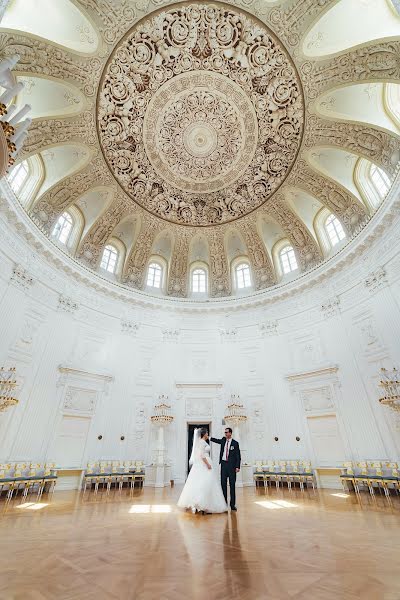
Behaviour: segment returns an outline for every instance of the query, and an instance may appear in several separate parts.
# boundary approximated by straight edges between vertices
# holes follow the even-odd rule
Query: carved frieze
[[[305,89],[310,99],[314,99],[325,91],[350,82],[377,81],[391,82],[400,78],[400,42],[394,40],[381,42],[365,46],[359,47],[335,57],[316,62],[305,62],[301,68]]]
[[[136,15],[135,11],[129,0],[75,0],[93,19],[97,24],[104,40],[108,44],[113,44],[133,23]]]
[[[57,78],[72,83],[78,87],[88,96],[94,96],[96,85],[101,73],[103,61],[97,57],[87,58],[59,47],[46,40],[34,38],[22,33],[0,33],[0,58],[7,58],[17,54],[20,58],[12,71],[16,73],[20,72],[32,74],[37,74]]]
[[[330,121],[319,118],[312,114],[308,120],[305,142],[306,147],[313,147],[317,145],[330,145],[346,149],[370,160],[385,169],[390,175],[394,174],[396,165],[399,159],[400,138],[395,135],[366,124],[341,123],[336,121]]]
[[[230,281],[230,271],[226,255],[223,238],[219,230],[215,228],[206,230],[210,253],[210,288],[211,296],[225,296],[229,295],[231,286]]]
[[[238,221],[237,227],[242,234],[248,251],[250,260],[252,265],[252,269],[255,281],[254,289],[262,289],[272,285],[276,282],[273,266],[270,258],[261,239],[258,234],[255,223],[255,219],[251,217]]]
[[[279,224],[285,232],[292,244],[296,252],[297,257],[302,269],[305,270],[322,260],[322,254],[315,240],[304,223],[297,216],[292,209],[288,206],[283,193],[279,192],[274,197],[268,204],[268,212]]]
[[[362,223],[366,221],[367,217],[367,210],[355,196],[336,182],[321,175],[315,171],[303,160],[299,160],[296,164],[289,178],[288,183],[293,186],[301,188],[310,193],[321,202],[325,204],[331,211],[339,217],[346,230],[350,233],[358,229]]]
[[[185,227],[185,230],[181,232],[176,231],[176,238],[173,251],[168,281],[168,295],[173,296],[182,297],[186,296],[187,292],[188,257],[190,239],[193,235],[193,231],[188,231]]]
[[[94,116],[91,112],[87,111],[77,117],[69,119],[48,119],[34,120],[28,131],[28,135],[19,158],[23,159],[40,151],[47,147],[66,142],[74,142],[83,143],[91,146],[96,145],[97,141],[96,128]]]
[[[145,271],[144,270],[154,241],[157,234],[162,228],[162,222],[148,214],[144,214],[140,232],[138,238],[129,258],[127,264],[123,279],[126,284],[133,287],[139,288],[143,287]]]
[[[31,212],[32,217],[45,231],[50,232],[55,221],[60,214],[86,192],[96,185],[102,184],[106,185],[111,183],[111,178],[109,172],[104,166],[104,161],[100,156],[91,161],[89,165],[79,172],[72,175],[62,180],[53,186],[44,194],[33,208]]]

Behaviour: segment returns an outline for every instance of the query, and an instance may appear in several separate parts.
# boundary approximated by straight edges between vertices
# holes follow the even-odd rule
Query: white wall
[[[331,462],[336,463],[340,447],[345,460],[378,459],[398,460],[400,453],[400,418],[379,405],[377,383],[380,367],[400,366],[400,242],[396,222],[389,219],[370,243],[355,242],[359,247],[341,268],[335,267],[328,278],[310,283],[289,294],[257,295],[257,304],[244,300],[205,304],[203,310],[191,303],[155,300],[98,280],[48,244],[19,209],[6,188],[0,206],[0,365],[17,366],[20,404],[0,415],[0,461],[42,461],[55,459],[64,466],[76,466],[82,456],[81,464],[98,459],[142,459],[150,463],[156,436],[148,420],[159,394],[168,394],[176,419],[167,432],[168,454],[172,462],[172,477],[177,481],[184,481],[186,460],[186,422],[211,421],[213,434],[220,434],[226,406],[232,393],[240,395],[249,417],[240,437],[246,459],[309,459],[318,467],[309,420],[336,416],[338,438]],[[72,419],[76,419],[77,454],[73,457],[58,455],[71,426]],[[320,465],[329,464],[329,452]],[[311,430],[321,432],[314,420]]]

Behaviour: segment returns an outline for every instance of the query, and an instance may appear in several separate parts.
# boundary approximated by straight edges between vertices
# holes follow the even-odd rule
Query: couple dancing
[[[193,513],[200,511],[207,513],[218,513],[227,512],[228,508],[227,501],[227,482],[229,478],[230,494],[230,506],[232,511],[236,511],[236,496],[235,492],[236,476],[240,469],[241,458],[239,445],[237,441],[232,438],[232,429],[228,427],[225,430],[225,436],[221,439],[211,438],[212,442],[220,444],[221,483],[219,484],[210,459],[210,447],[208,443],[208,431],[204,428],[194,430],[193,447],[190,462],[192,467],[177,505],[182,508],[191,508]]]

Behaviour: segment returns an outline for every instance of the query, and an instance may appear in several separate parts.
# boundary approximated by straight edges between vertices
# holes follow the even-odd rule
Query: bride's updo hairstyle
[[[200,433],[200,437],[203,438],[208,432],[209,431],[205,428],[201,428]]]

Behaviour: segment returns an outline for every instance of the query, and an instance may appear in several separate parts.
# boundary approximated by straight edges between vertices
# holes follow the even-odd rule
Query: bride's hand
[[[208,463],[208,464],[207,466],[210,471],[212,468],[212,466]]]

